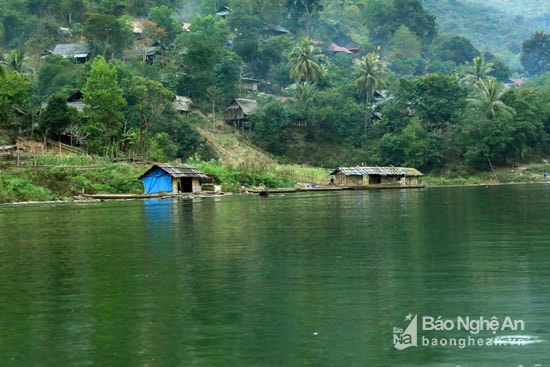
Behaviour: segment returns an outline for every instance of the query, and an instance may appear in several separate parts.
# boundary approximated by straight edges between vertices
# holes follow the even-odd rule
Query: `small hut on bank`
[[[421,184],[420,179],[423,174],[419,171],[413,168],[401,167],[373,167],[360,166],[356,167],[340,167],[329,174],[334,177],[336,185],[350,187],[363,187],[373,185],[386,185],[417,186]]]
[[[201,186],[203,181],[211,182],[210,177],[192,166],[180,166],[165,164],[156,164],[139,177],[143,184],[146,194],[155,194],[164,192],[172,194],[202,192]]]

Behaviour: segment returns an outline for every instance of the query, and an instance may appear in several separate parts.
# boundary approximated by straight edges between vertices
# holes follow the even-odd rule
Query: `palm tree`
[[[3,73],[7,74],[10,70],[19,74],[33,74],[34,70],[32,67],[28,66],[30,58],[24,55],[22,51],[15,49],[8,53],[3,61],[0,61],[1,67],[3,69]]]
[[[468,99],[469,102],[481,106],[484,114],[491,120],[496,119],[498,114],[506,114],[514,116],[516,114],[514,108],[506,105],[501,99],[505,91],[502,84],[497,81],[493,76],[487,79],[481,79],[475,84],[476,90],[476,97]]]
[[[473,85],[483,79],[486,79],[493,70],[493,63],[486,63],[482,57],[478,56],[472,60],[472,64],[468,66],[470,67],[465,71],[465,75],[463,79],[468,85]]]
[[[378,89],[384,88],[386,85],[386,74],[388,71],[387,65],[384,61],[380,60],[378,55],[372,52],[355,61],[354,66],[356,78],[354,84],[359,96],[364,99],[366,110],[365,135],[367,132],[367,127],[374,115],[374,111],[375,107],[373,103],[374,92]]]
[[[318,91],[316,86],[310,82],[304,82],[302,83],[298,83],[294,92],[294,101],[296,108],[302,112],[304,118],[304,122],[307,127],[308,125],[309,116],[313,103]]]
[[[311,39],[305,37],[301,42],[292,49],[288,56],[288,64],[291,68],[290,73],[290,77],[294,79],[298,83],[302,81],[309,81],[315,83],[317,82],[319,77],[323,74],[323,69],[319,62],[323,56],[320,49],[312,44]]]
[[[372,52],[362,57],[360,60],[355,60],[354,66],[356,78],[354,84],[357,90],[357,93],[362,97],[367,108],[371,108],[373,100],[374,92],[378,89],[384,88],[386,85],[386,79],[385,75],[388,71],[386,63],[378,58],[380,57],[376,53]]]

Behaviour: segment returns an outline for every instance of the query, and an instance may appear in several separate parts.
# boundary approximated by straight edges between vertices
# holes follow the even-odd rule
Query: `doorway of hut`
[[[369,184],[381,184],[382,180],[382,179],[381,175],[370,175],[369,178]]]
[[[193,192],[192,178],[188,177],[184,177],[180,179],[180,182],[178,182],[178,191],[181,192],[188,193]]]

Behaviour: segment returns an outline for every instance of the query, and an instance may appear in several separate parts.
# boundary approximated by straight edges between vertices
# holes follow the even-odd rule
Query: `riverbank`
[[[531,163],[512,168],[508,167],[503,167],[497,168],[493,171],[485,171],[463,177],[453,177],[437,176],[431,175],[423,177],[423,183],[429,186],[454,186],[477,185],[488,185],[518,183],[537,183],[544,182],[544,172],[550,172],[550,164],[546,163]]]
[[[143,187],[138,178],[151,164],[138,164],[118,163],[116,164],[37,166],[5,166],[0,169],[0,203],[33,202],[59,202],[72,201],[76,197],[84,197],[96,194],[115,195],[126,195],[136,197],[143,194]],[[186,163],[196,167],[207,173],[216,175],[222,180],[222,192],[233,193],[240,193],[240,182],[242,178],[253,193],[254,188],[263,185],[274,192],[283,189],[295,188],[301,184],[315,183],[321,186],[328,181],[328,170],[320,168],[306,167],[290,165],[241,165],[234,167],[223,165],[216,161],[204,162],[192,160]],[[423,177],[423,184],[428,187],[441,186],[492,185],[499,184],[544,182],[543,172],[550,172],[550,164],[531,164],[531,165],[509,169],[502,168],[491,172],[481,172],[476,175],[455,178],[428,176]]]
[[[0,171],[0,203],[35,201],[65,201],[70,200],[75,196],[85,193],[116,193],[139,194],[143,193],[142,183],[136,179],[143,171],[143,166],[127,164],[111,164],[109,165],[77,166],[5,166]]]
[[[83,197],[100,194],[107,195],[130,195],[127,197],[138,197],[144,193],[143,186],[138,177],[149,168],[152,164],[133,163],[114,163],[112,164],[73,165],[32,165],[0,166],[0,203],[31,202],[56,202],[71,201],[76,197]],[[222,191],[228,193],[240,193],[240,183],[243,179],[248,187],[255,187],[263,185],[269,188],[275,188],[294,187],[298,181],[309,182],[324,182],[328,180],[326,170],[319,168],[315,168],[284,165],[263,165],[247,164],[236,166],[223,165],[216,161],[205,162],[195,159],[184,163],[196,167],[206,173],[216,175],[222,182]]]

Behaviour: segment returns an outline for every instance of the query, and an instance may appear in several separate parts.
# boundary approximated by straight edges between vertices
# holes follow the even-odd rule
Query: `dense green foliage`
[[[0,203],[26,201],[63,200],[84,193],[92,194],[97,193],[143,193],[143,186],[137,178],[144,170],[144,166],[118,165],[110,165],[98,168],[84,167],[80,168],[59,166],[51,168],[46,167],[40,168],[29,167],[25,168],[8,168],[0,170]]]
[[[0,133],[13,139],[20,135],[57,139],[115,159],[129,155],[162,161],[184,159],[196,153],[208,159],[213,155],[191,122],[198,116],[220,112],[231,100],[240,97],[257,99],[258,107],[248,114],[245,135],[258,145],[286,161],[328,166],[359,163],[405,165],[436,172],[455,167],[478,169],[541,157],[548,153],[547,145],[550,128],[550,82],[546,75],[550,62],[547,32],[525,31],[526,19],[509,19],[496,9],[459,1],[383,0],[361,1],[309,0],[238,0],[149,0],[145,1],[93,0],[50,1],[38,0],[0,1]],[[91,48],[90,61],[81,64],[73,55],[44,55],[44,49],[53,50],[55,45],[84,42]],[[178,113],[172,104],[176,95],[190,97],[198,113],[186,117]],[[509,77],[531,77],[531,82],[518,89],[503,87]],[[259,91],[246,91],[239,82],[244,77],[259,80]],[[80,113],[62,102],[76,96],[83,95]],[[451,15],[471,16],[451,26]]]

